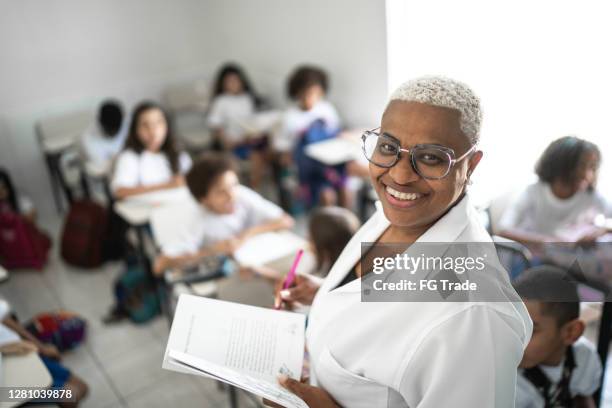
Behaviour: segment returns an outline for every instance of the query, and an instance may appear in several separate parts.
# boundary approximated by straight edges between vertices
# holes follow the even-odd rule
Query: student
[[[98,110],[96,122],[91,124],[81,137],[81,149],[85,159],[93,164],[98,168],[109,169],[113,159],[121,150],[125,142],[127,134],[127,125],[128,121],[124,116],[124,111],[120,102],[112,99],[108,99],[101,104]]]
[[[178,187],[184,185],[184,174],[191,166],[191,159],[186,153],[177,151],[176,143],[168,116],[160,106],[154,102],[143,102],[135,108],[124,149],[117,158],[111,185],[115,198],[120,199],[148,192]]]
[[[296,276],[295,285],[289,289],[277,291],[278,295],[274,302],[277,307],[282,300],[284,306],[290,309],[300,305],[310,305],[316,293],[322,282],[350,240],[361,226],[358,218],[349,209],[333,206],[327,206],[316,209],[312,214],[309,221],[309,237],[311,246],[316,258],[316,265],[313,273],[306,275],[300,274]],[[282,285],[282,281],[277,286],[277,290]]]
[[[10,315],[10,306],[5,300],[0,298],[0,353],[10,355],[21,355],[33,352],[38,353],[50,374],[53,380],[52,387],[70,390],[75,400],[71,402],[59,403],[60,407],[76,407],[79,403],[88,393],[88,386],[84,381],[72,373],[58,361],[61,357],[60,353],[56,347],[52,345],[42,343],[13,318]]]
[[[243,70],[237,64],[226,64],[220,70],[215,81],[214,94],[208,118],[208,124],[213,130],[213,136],[216,141],[224,150],[233,152],[240,159],[251,159],[251,186],[255,188],[260,185],[264,163],[264,152],[266,145],[266,140],[262,137],[250,137],[241,123],[253,116],[260,101]]]
[[[281,169],[276,173],[284,173],[289,165],[296,159],[301,184],[306,187],[305,200],[312,205],[319,203],[326,205],[333,205],[340,201],[343,206],[348,207],[348,196],[345,186],[346,176],[344,168],[327,167],[308,159],[304,154],[304,148],[311,139],[334,137],[340,129],[341,125],[340,119],[334,106],[324,98],[328,89],[328,79],[326,73],[319,68],[311,66],[300,66],[291,74],[287,86],[287,93],[294,104],[287,109],[284,114],[280,131],[276,134],[273,140],[273,149],[276,153],[277,166]],[[336,193],[341,193],[339,198]]]
[[[154,261],[154,272],[159,275],[168,268],[186,266],[196,263],[203,257],[214,255],[231,255],[244,240],[259,233],[291,228],[295,222],[277,206],[247,187],[240,185],[233,160],[228,155],[207,153],[193,167],[186,176],[186,183],[196,203],[192,209],[192,222],[185,226],[183,235],[178,241],[167,244],[162,250],[162,254]]]
[[[561,269],[550,266],[541,266],[524,272],[515,282],[514,286],[526,305],[534,325],[533,334],[519,366],[519,375],[517,381],[516,408],[567,407],[596,407],[592,396],[599,386],[602,373],[601,363],[593,347],[582,335],[585,328],[584,322],[579,319],[579,300],[576,287]]]
[[[601,159],[600,151],[595,144],[572,136],[567,136],[554,141],[549,145],[540,158],[535,169],[539,181],[527,187],[517,201],[511,204],[500,220],[501,235],[528,245],[559,241],[575,241],[582,244],[592,243],[607,231],[593,227],[594,218],[601,213],[611,214],[605,200],[596,190],[597,174]]]

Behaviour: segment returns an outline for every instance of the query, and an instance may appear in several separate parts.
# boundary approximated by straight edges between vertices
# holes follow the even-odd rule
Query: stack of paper
[[[283,374],[298,380],[301,373],[304,350],[304,337],[305,317],[300,314],[273,310],[189,295],[181,295],[176,310],[163,362],[163,368],[180,372],[194,374],[212,378],[243,389],[287,407],[307,408],[306,402],[278,385],[277,377]]]
[[[240,265],[247,266],[258,266],[269,265],[288,258],[289,264],[299,249],[305,249],[307,243],[304,239],[293,233],[288,231],[281,232],[274,232],[259,234],[254,236],[249,239],[236,250],[233,255],[235,259]]]

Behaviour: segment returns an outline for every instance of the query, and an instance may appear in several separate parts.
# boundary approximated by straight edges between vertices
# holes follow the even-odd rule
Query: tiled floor
[[[81,347],[64,355],[63,362],[76,374],[84,379],[90,386],[90,394],[81,406],[88,407],[165,407],[229,407],[227,392],[219,389],[215,382],[193,376],[174,373],[161,369],[161,363],[168,331],[168,322],[161,317],[144,325],[138,326],[127,322],[109,326],[102,325],[101,319],[112,302],[111,285],[121,268],[120,263],[110,264],[95,270],[82,270],[68,266],[60,260],[57,252],[58,220],[47,223],[46,228],[54,234],[56,244],[49,263],[43,272],[26,271],[12,273],[9,280],[0,284],[0,294],[10,302],[21,319],[26,320],[37,313],[62,308],[77,312],[88,320],[89,328],[87,340]],[[250,282],[248,287],[242,286],[240,291],[233,290],[231,285],[224,289],[226,298],[254,303],[267,303],[266,285],[259,282]],[[612,407],[612,375],[606,379],[606,398],[603,407]],[[240,407],[252,407],[256,406],[248,397],[240,394]],[[304,230],[303,220],[298,229]],[[590,337],[594,334],[591,328]]]

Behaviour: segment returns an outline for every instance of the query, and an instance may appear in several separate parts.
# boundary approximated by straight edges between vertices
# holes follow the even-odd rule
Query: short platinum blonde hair
[[[408,102],[416,102],[426,104],[432,106],[449,108],[459,111],[460,115],[460,127],[465,136],[469,139],[472,144],[476,144],[479,140],[482,115],[479,98],[476,95],[466,84],[449,78],[438,76],[426,76],[407,81],[400,86],[390,95],[390,101],[398,100]]]

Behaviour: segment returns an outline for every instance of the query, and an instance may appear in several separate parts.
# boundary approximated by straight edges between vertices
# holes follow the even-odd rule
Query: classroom
[[[612,35],[607,4],[545,0],[534,2],[375,0],[53,0],[2,0],[0,10],[0,407],[117,407],[482,408],[612,407],[612,128],[607,109],[612,91],[612,61],[604,52]]]

